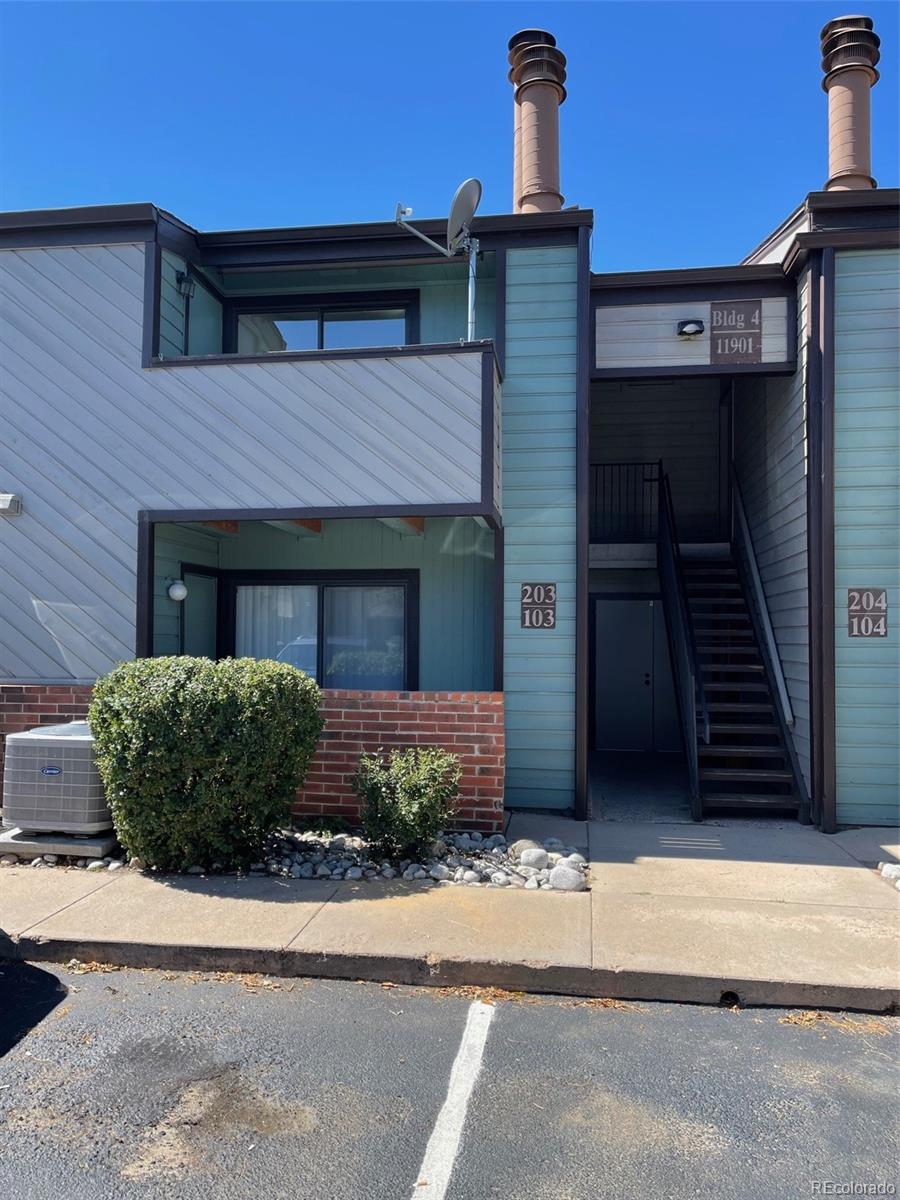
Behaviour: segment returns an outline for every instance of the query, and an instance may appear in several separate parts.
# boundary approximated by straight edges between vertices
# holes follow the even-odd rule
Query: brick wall
[[[339,814],[352,823],[360,813],[350,782],[362,751],[421,745],[438,745],[460,756],[463,770],[460,788],[459,824],[491,831],[502,829],[505,755],[503,693],[395,692],[363,692],[335,690],[323,692],[323,713],[326,725],[305,785],[294,808],[295,814]]]
[[[398,746],[439,745],[459,755],[463,767],[459,824],[486,830],[500,830],[503,818],[504,744],[503,693],[384,692],[327,691],[322,694],[325,728],[304,789],[299,794],[293,811],[298,815],[328,814],[341,816],[352,823],[358,818],[358,805],[349,782],[362,752]],[[0,735],[85,716],[92,688],[85,685],[28,685],[0,684]],[[0,742],[0,771],[4,751]]]
[[[63,723],[84,717],[87,712],[92,690],[90,685],[67,684],[53,685],[0,684],[0,779],[2,774],[6,734],[18,732],[41,725]]]

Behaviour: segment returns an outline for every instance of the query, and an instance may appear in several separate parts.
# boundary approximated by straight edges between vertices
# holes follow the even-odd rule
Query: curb
[[[73,958],[125,967],[194,971],[222,971],[264,974],[282,978],[303,977],[381,982],[437,987],[467,986],[494,987],[509,991],[629,1000],[704,1004],[853,1010],[884,1014],[900,1010],[900,988],[664,973],[649,971],[618,971],[552,964],[337,953],[328,954],[276,949],[204,946],[68,939],[22,938],[0,946],[12,958],[25,961],[65,963]]]

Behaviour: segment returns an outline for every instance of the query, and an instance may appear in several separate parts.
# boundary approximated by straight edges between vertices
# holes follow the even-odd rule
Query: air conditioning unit
[[[93,739],[86,720],[46,726],[7,735],[5,752],[2,825],[6,828],[17,828],[27,833],[65,833],[85,836],[108,830],[113,824],[93,755]]]

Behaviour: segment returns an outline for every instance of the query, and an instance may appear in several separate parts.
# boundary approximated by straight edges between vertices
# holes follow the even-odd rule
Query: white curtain
[[[317,587],[292,585],[243,585],[236,588],[236,611],[235,648],[237,657],[269,658],[288,662],[315,677],[317,660]]]

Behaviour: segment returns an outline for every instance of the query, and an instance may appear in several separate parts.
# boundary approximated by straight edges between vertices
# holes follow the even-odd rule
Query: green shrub
[[[120,843],[132,855],[164,870],[179,870],[193,864],[208,866],[215,860],[228,867],[243,866],[260,856],[267,835],[287,821],[294,794],[304,779],[323,724],[319,713],[320,691],[313,679],[288,664],[248,659],[213,660],[189,657],[162,657],[122,663],[96,684],[89,715],[98,766]]]
[[[421,747],[391,752],[387,759],[382,751],[362,756],[352,784],[362,803],[362,819],[365,835],[381,852],[403,857],[415,854],[424,849],[446,825],[455,811],[461,767],[457,756],[437,747]]]

